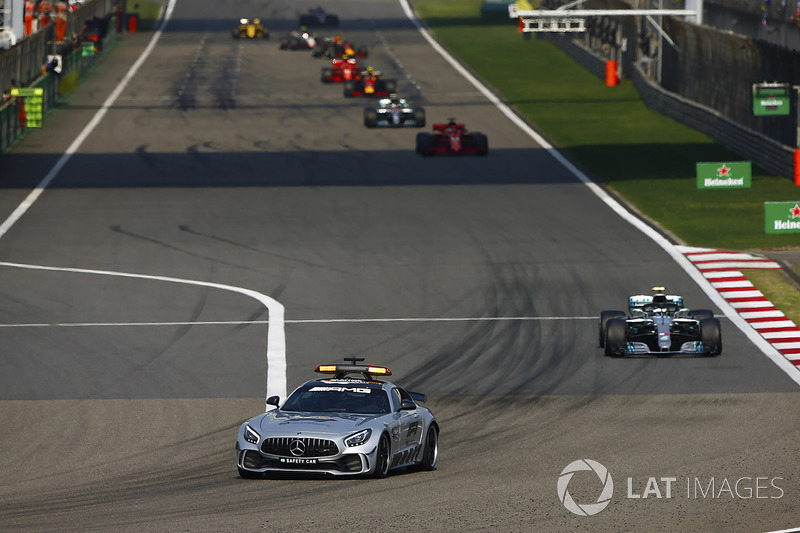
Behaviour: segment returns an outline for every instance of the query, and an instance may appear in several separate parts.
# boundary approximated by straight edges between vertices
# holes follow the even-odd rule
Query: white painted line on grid
[[[401,323],[414,322],[470,322],[541,321],[599,320],[597,316],[586,316],[564,317],[548,316],[550,317],[455,317],[451,318],[433,317],[387,318],[318,319],[284,319],[283,324],[304,324],[308,323],[319,324],[354,323],[388,323],[397,322]],[[269,324],[272,320],[240,321],[229,320],[231,321],[198,321],[194,322],[176,321],[154,322],[114,322],[34,323],[0,324],[0,328],[13,328],[76,327],[171,327],[194,326],[233,326]],[[6,266],[6,264],[0,262],[0,266]]]
[[[430,34],[416,15],[408,0],[398,0],[406,16],[435,51],[480,92],[503,114],[585,185],[614,212],[657,244],[676,262],[710,299],[747,337],[755,345],[796,383],[800,386],[800,372],[746,321],[738,313],[720,294],[684,254],[681,250],[653,228],[643,222],[613,198],[568,160],[477,79],[442,47]]]
[[[0,263],[10,267],[117,276],[198,285],[236,292],[255,298],[267,307],[269,314],[267,342],[267,367],[266,371],[267,397],[274,395],[285,397],[287,388],[285,343],[285,331],[283,322],[284,310],[282,305],[275,300],[257,292],[238,287],[199,281],[186,280],[175,278],[141,275],[107,271],[96,271],[81,269],[71,269],[9,263]],[[87,124],[44,178],[0,226],[0,239],[21,218],[34,203],[94,130],[144,63],[154,50],[172,16],[177,0],[169,0],[166,10],[145,50]]]
[[[32,270],[108,276],[174,283],[212,288],[241,294],[257,300],[269,310],[267,353],[267,396],[278,395],[285,398],[287,390],[285,348],[285,333],[283,324],[284,306],[270,297],[255,291],[245,288],[211,282],[170,277],[129,273],[115,271],[46,266],[6,262],[0,262],[0,267],[5,267]],[[184,323],[191,326],[195,323]],[[241,324],[250,324],[246,321]]]

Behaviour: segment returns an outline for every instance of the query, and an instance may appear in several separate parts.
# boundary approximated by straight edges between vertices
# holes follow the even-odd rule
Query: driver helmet
[[[260,24],[260,19],[258,18],[254,18],[256,19],[253,19],[254,24]]]

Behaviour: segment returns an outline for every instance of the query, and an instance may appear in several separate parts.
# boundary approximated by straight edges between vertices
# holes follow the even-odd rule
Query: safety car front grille
[[[299,437],[277,437],[265,439],[261,446],[261,451],[266,454],[290,457],[323,457],[335,455],[339,453],[338,447],[334,441],[326,439]]]

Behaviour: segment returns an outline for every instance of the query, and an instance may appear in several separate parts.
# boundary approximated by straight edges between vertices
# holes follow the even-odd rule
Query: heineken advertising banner
[[[718,189],[741,188],[751,188],[751,162],[747,161],[746,162],[700,163],[696,163],[696,177],[698,189]]]
[[[43,97],[44,89],[39,87],[34,88],[16,88],[11,91],[12,96],[23,97],[26,123],[26,127],[31,128],[35,128],[42,127],[43,107]]]
[[[765,202],[765,234],[800,233],[800,202],[795,201],[793,202]]]
[[[753,84],[753,116],[790,115],[790,86],[787,84],[774,83],[772,84]]]

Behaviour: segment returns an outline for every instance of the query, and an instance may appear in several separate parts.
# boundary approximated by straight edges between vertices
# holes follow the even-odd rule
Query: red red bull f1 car
[[[391,79],[385,79],[383,75],[378,71],[373,71],[369,66],[359,79],[344,82],[344,96],[348,98],[351,97],[387,97],[396,91],[396,81]]]

